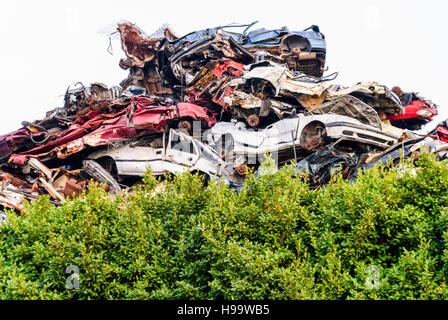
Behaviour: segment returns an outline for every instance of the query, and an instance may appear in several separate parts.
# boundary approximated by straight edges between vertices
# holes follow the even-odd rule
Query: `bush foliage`
[[[143,182],[131,195],[112,197],[100,187],[92,188],[89,193],[57,207],[51,204],[47,196],[26,205],[26,213],[20,216],[8,211],[8,222],[0,226],[0,299],[448,299],[448,166],[430,154],[423,154],[415,164],[403,161],[400,171],[387,166],[376,167],[361,175],[354,184],[346,181],[336,174],[329,184],[316,190],[311,190],[306,183],[292,177],[292,169],[258,177],[250,173],[242,190],[238,193],[222,184],[212,182],[204,189],[200,176],[189,173],[164,180],[163,191],[156,191],[160,183],[149,171],[144,177]],[[66,272],[69,265],[79,268],[79,289],[67,289],[67,278],[76,279]]]

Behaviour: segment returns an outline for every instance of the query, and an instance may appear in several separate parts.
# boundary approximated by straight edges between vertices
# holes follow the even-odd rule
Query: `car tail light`
[[[419,115],[425,118],[427,118],[433,116],[433,113],[431,111],[427,110],[418,110],[420,111],[415,112]]]

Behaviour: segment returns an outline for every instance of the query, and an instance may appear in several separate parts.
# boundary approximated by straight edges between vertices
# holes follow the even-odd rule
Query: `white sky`
[[[352,0],[322,1],[250,1],[246,0],[204,1],[146,1],[118,0],[100,1],[0,0],[0,74],[0,135],[20,128],[23,120],[31,121],[44,118],[46,111],[63,106],[63,95],[70,84],[80,81],[87,85],[93,82],[101,82],[109,86],[117,84],[129,74],[118,66],[119,59],[124,57],[118,38],[112,41],[114,55],[108,53],[109,38],[103,31],[113,32],[117,22],[125,20],[135,23],[148,34],[153,33],[161,24],[168,23],[178,36],[200,29],[237,22],[241,23],[260,22],[253,27],[279,28],[286,25],[290,30],[301,30],[313,24],[318,25],[327,38],[327,74],[339,70],[339,77],[332,82],[349,86],[363,80],[372,80],[391,87],[398,84],[404,91],[415,91],[439,104],[439,115],[434,122],[448,118],[447,81],[442,77],[448,75],[447,61],[448,51],[448,1],[442,0],[410,1],[392,0],[358,1]]]

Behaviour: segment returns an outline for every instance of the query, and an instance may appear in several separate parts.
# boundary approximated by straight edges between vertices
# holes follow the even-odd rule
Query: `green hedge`
[[[8,222],[0,227],[0,299],[447,299],[448,219],[448,166],[430,154],[423,154],[415,165],[404,161],[399,171],[384,167],[377,167],[360,176],[356,183],[350,183],[337,176],[327,185],[317,190],[310,190],[306,183],[292,177],[292,170],[287,170],[259,177],[249,174],[243,189],[238,193],[222,184],[212,183],[204,189],[200,176],[189,173],[165,180],[161,192],[159,181],[149,173],[145,175],[144,182],[132,195],[114,198],[98,187],[81,197],[57,207],[50,203],[47,196],[26,205],[26,214],[19,217],[8,211]],[[75,283],[74,277],[65,271],[71,265],[79,267],[79,289],[67,289],[67,276]]]

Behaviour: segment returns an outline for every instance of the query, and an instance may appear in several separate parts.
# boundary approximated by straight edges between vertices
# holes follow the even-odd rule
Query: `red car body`
[[[433,117],[438,114],[437,105],[425,100],[412,100],[409,105],[404,105],[404,114],[396,115],[390,115],[386,117],[391,121],[392,125],[405,129],[419,129],[425,124],[433,120]]]
[[[206,108],[196,105],[188,103],[179,103],[175,105],[161,105],[157,103],[152,99],[142,96],[132,98],[127,108],[115,114],[98,114],[94,112],[89,113],[87,116],[91,115],[88,121],[76,121],[66,130],[59,134],[54,140],[21,153],[11,155],[8,162],[18,165],[24,165],[30,157],[39,158],[55,158],[64,159],[83,150],[88,147],[97,147],[106,145],[112,142],[135,138],[141,135],[149,132],[158,133],[162,133],[169,122],[186,119],[191,120],[198,120],[208,128],[214,125],[216,122],[215,114]],[[0,138],[12,140],[11,136],[5,135]],[[18,136],[20,132],[16,132],[14,136]]]
[[[437,135],[440,141],[444,142],[448,142],[448,128],[443,126],[439,126],[436,130],[435,134]]]
[[[444,143],[448,142],[448,119],[446,119],[446,120],[439,123],[436,128],[429,132],[428,133],[429,136],[439,140]]]

